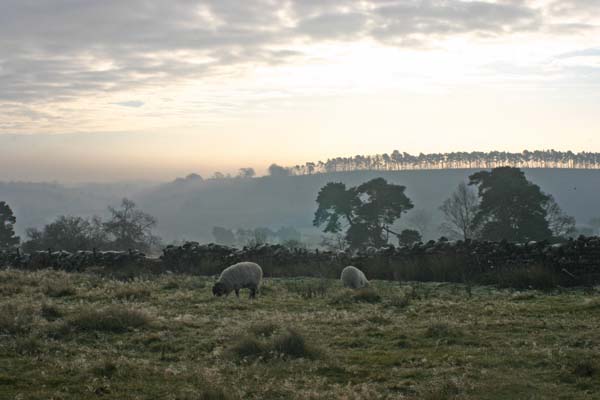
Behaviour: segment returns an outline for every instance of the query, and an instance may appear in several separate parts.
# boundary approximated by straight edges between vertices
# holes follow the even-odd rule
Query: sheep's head
[[[227,294],[227,290],[226,285],[222,282],[216,282],[213,287],[212,289],[214,297],[215,296],[221,296]]]

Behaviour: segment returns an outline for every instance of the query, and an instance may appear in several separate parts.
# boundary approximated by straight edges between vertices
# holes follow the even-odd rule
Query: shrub
[[[150,319],[146,314],[140,311],[120,306],[112,306],[99,310],[89,307],[82,309],[76,314],[67,320],[67,326],[78,331],[101,331],[119,333],[124,332],[131,328],[139,328],[149,325]]]

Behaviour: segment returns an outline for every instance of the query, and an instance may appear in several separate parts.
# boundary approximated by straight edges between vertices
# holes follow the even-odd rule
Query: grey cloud
[[[142,101],[123,101],[125,102],[121,102],[111,103],[111,104],[125,107],[138,108],[142,107],[145,103]]]
[[[303,55],[293,50],[292,41],[352,40],[369,37],[395,45],[418,46],[445,36],[462,34],[505,35],[514,32],[538,29],[542,23],[542,13],[523,0],[475,1],[445,0],[285,0],[173,0],[169,1],[155,0],[1,0],[0,6],[0,100],[26,104],[71,99],[100,92],[118,92],[140,87],[159,87],[181,79],[201,79],[219,73],[223,66],[285,63]],[[197,63],[193,58],[203,58],[205,62]],[[571,5],[577,0],[565,1]]]
[[[362,33],[368,20],[367,16],[363,14],[352,13],[346,14],[326,14],[303,20],[297,27],[298,31],[311,37],[318,39],[329,39],[341,37],[355,37]]]
[[[475,1],[416,0],[392,3],[379,7],[376,11],[380,18],[379,26],[374,31],[374,35],[385,39],[396,36],[403,38],[414,34],[433,35],[445,35],[471,32],[475,33],[496,35],[519,31],[535,30],[540,27],[542,19],[541,11],[530,8],[521,2],[498,3]]]
[[[590,16],[594,15],[600,11],[600,2],[597,0],[555,0],[550,4],[549,11],[553,14],[559,16]]]

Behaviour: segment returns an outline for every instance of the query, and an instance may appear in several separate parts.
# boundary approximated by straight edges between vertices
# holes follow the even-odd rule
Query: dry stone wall
[[[563,243],[531,242],[526,244],[503,242],[464,241],[451,242],[442,240],[402,247],[369,248],[355,253],[297,249],[290,249],[280,245],[264,245],[240,249],[214,244],[202,244],[189,242],[181,246],[167,246],[159,260],[152,259],[137,251],[118,252],[114,251],[95,252],[89,251],[80,251],[73,253],[62,251],[52,251],[23,254],[16,251],[0,251],[0,266],[28,269],[54,268],[70,271],[83,271],[91,267],[106,267],[115,268],[136,265],[143,269],[151,264],[154,271],[216,275],[226,266],[242,261],[254,261],[262,266],[266,276],[277,277],[302,276],[313,276],[337,278],[345,266],[354,265],[362,269],[369,279],[465,281],[475,276],[536,265],[549,270],[573,284],[588,280],[600,281],[600,237],[581,237]]]

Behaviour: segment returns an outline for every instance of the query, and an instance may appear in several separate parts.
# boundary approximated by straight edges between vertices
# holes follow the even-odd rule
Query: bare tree
[[[452,194],[449,198],[444,201],[440,207],[440,209],[444,215],[445,221],[441,224],[440,228],[443,234],[453,238],[472,239],[476,236],[476,228],[473,221],[477,211],[478,205],[478,198],[475,191],[462,182]]]
[[[423,238],[428,238],[431,231],[432,219],[431,214],[426,211],[422,209],[413,211],[407,219],[408,224],[419,232]]]
[[[551,194],[544,207],[547,214],[546,218],[550,229],[554,237],[561,238],[569,237],[575,235],[577,231],[575,218],[564,213]]]
[[[134,249],[147,250],[158,243],[160,239],[152,234],[152,229],[156,224],[155,218],[148,214],[136,208],[136,204],[131,200],[123,198],[120,208],[108,207],[112,217],[104,224],[105,232],[114,238],[112,245],[121,250]]]

